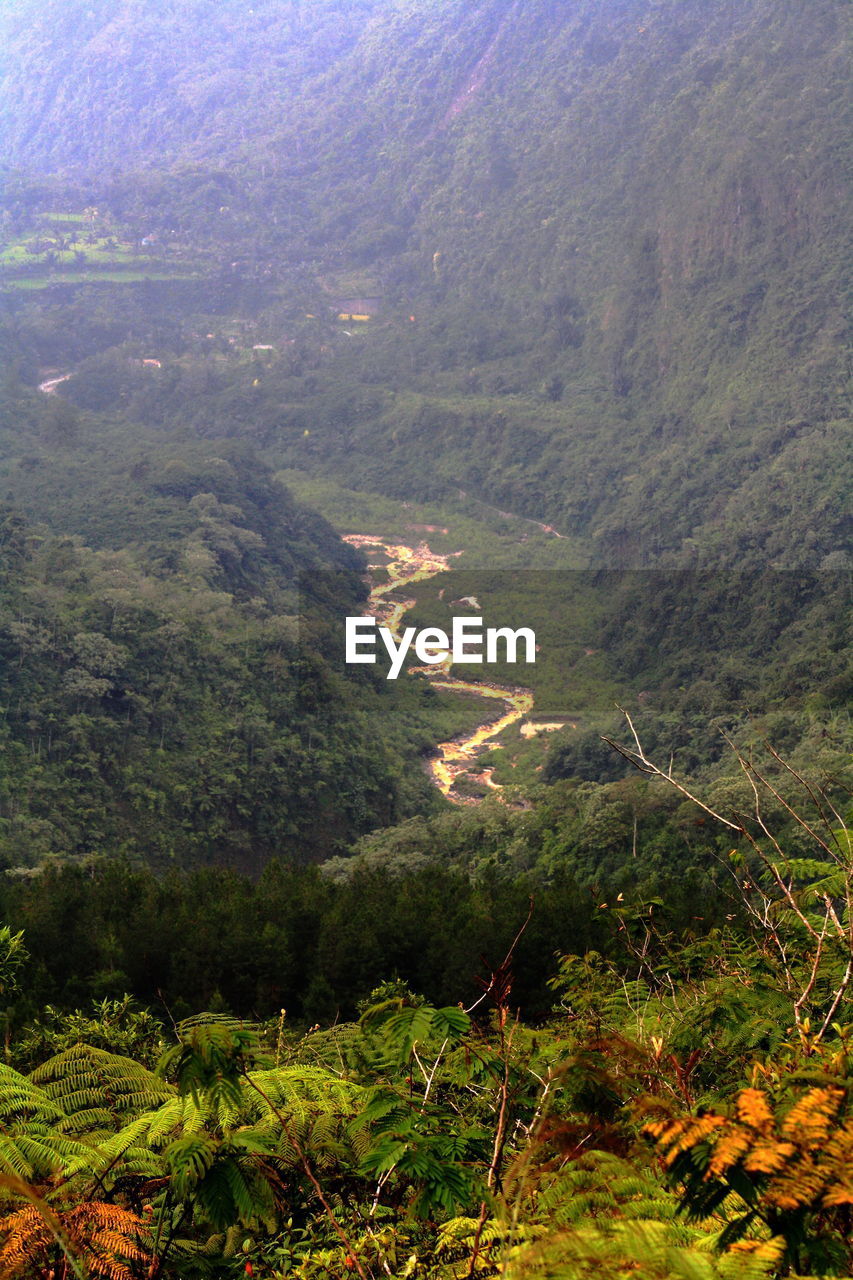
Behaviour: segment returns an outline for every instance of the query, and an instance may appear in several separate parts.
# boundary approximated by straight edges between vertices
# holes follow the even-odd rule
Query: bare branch
[[[622,707],[618,708],[625,716],[637,746],[637,750],[633,752],[604,735],[600,735],[605,742],[641,771],[665,780],[688,799],[721,824],[738,833],[742,832],[742,827],[728,820],[705,804],[673,776],[672,769],[672,760],[668,771],[664,771],[646,757],[630,716]]]
[[[853,956],[851,956],[847,964],[844,976],[841,983],[837,989],[832,1003],[819,1032],[816,1038],[817,1040],[821,1039],[831,1024],[836,1011],[848,987],[853,976]]]
[[[816,792],[810,783],[805,779],[786,761],[779,755],[769,742],[765,741],[764,745],[773,758],[800,783],[810,796],[820,816],[830,833],[834,842],[841,853],[846,852],[832,829],[832,825],[824,812],[824,802],[837,820],[840,827],[844,827],[844,823],[827,797],[820,792]],[[781,796],[778,797],[785,806],[802,825],[806,826],[800,815],[792,811]],[[820,839],[815,834],[815,839]]]
[[[797,813],[773,785],[750,763],[748,766],[755,776],[761,783],[779,802],[827,854],[831,858],[836,857],[828,844],[816,833],[802,815]],[[792,774],[797,777],[793,770],[791,770]]]
[[[770,755],[805,789],[838,852],[761,771],[726,737],[727,742],[752,790],[754,812],[739,824],[729,820],[702,801],[673,774],[672,760],[665,771],[648,758],[630,716],[622,708],[635,745],[630,749],[606,737],[602,739],[644,773],[663,780],[724,827],[734,831],[745,840],[768,878],[763,888],[751,874],[744,880],[738,868],[730,865],[749,917],[765,936],[768,954],[777,953],[785,988],[793,1000],[793,1016],[802,1032],[803,1014],[829,960],[827,942],[832,936],[847,947],[848,958],[845,972],[833,991],[829,1009],[817,1034],[809,1039],[815,1045],[826,1033],[853,979],[853,862],[831,825],[828,812],[847,830],[829,799],[782,759],[769,744],[765,744]],[[798,891],[791,861],[765,819],[763,808],[769,796],[778,802],[823,853],[846,874],[834,899],[817,880]],[[790,911],[811,941],[804,955],[802,935],[790,930],[780,908]],[[822,915],[806,911],[813,898],[822,908]],[[843,921],[839,899],[845,903],[848,926]]]

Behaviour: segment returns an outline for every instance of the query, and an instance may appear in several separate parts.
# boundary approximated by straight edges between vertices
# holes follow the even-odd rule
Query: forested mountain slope
[[[844,569],[848,484],[842,296],[846,267],[846,6],[836,0],[780,6],[768,0],[630,0],[322,3],[26,3],[5,10],[6,72],[0,98],[9,161],[0,264],[9,281],[2,346],[12,368],[0,445],[1,494],[41,530],[26,535],[7,599],[9,732],[22,769],[42,771],[13,820],[10,860],[88,853],[98,843],[95,796],[117,792],[115,724],[124,723],[118,754],[157,822],[132,835],[127,811],[104,836],[104,850],[259,864],[275,851],[299,857],[337,853],[364,832],[436,804],[416,754],[460,728],[417,686],[388,691],[365,678],[351,700],[319,658],[351,595],[324,601],[307,673],[322,692],[317,706],[301,699],[300,654],[285,638],[298,572],[350,563],[328,527],[291,502],[266,468],[327,477],[396,499],[467,497],[540,520],[591,566],[699,569],[701,609],[715,615],[711,568]],[[669,685],[668,710],[690,734],[739,700],[738,716],[774,714],[777,701],[797,704],[790,742],[810,741],[812,696],[836,713],[844,695],[843,636],[790,576],[790,642],[774,668],[769,640],[727,614],[692,640],[653,584],[613,621],[610,646],[643,690]],[[147,705],[65,699],[79,636],[93,633],[128,649],[112,666]],[[188,635],[180,732],[170,739],[154,683],[166,615],[201,619]],[[82,833],[37,827],[85,754]],[[596,737],[591,761],[569,736],[556,740],[545,777],[610,777]],[[116,554],[132,595],[164,598],[128,623],[98,596]],[[183,774],[206,741],[220,742],[206,817]],[[286,652],[282,699],[264,674]],[[65,376],[57,397],[33,391],[49,375]],[[835,573],[825,588],[830,616],[843,592]],[[648,652],[662,658],[654,679],[640,679]],[[732,637],[729,666],[719,660],[722,632]],[[34,689],[29,721],[16,689]],[[92,689],[114,674],[86,668]],[[109,253],[130,272],[111,280]],[[220,699],[215,672],[234,679]],[[275,830],[255,830],[275,808]]]
[[[459,484],[589,539],[594,560],[606,563],[766,563],[816,566],[843,547],[845,369],[842,291],[848,245],[845,184],[848,7],[838,0],[780,6],[768,0],[652,0],[400,3],[212,5],[197,0],[183,5],[23,4],[7,15],[8,68],[1,97],[11,161],[21,168],[94,173],[93,196],[170,228],[181,218],[226,257],[249,253],[276,271],[283,260],[310,262],[334,295],[340,271],[358,271],[381,301],[383,323],[335,360],[320,390],[272,379],[266,393],[318,419],[307,465],[355,473],[366,486],[404,494]],[[285,410],[275,448],[296,466],[307,461]],[[354,386],[365,383],[386,393],[361,404]]]
[[[165,0],[153,5],[133,0],[117,5],[110,2],[30,4],[7,5],[0,28],[5,38],[3,109],[7,149],[14,165],[46,171],[124,167],[147,163],[156,167],[192,153],[209,157],[232,153],[241,141],[272,129],[281,113],[290,112],[306,84],[352,48],[380,0],[354,0],[343,7],[332,0],[261,0],[251,7],[231,0]]]
[[[48,861],[119,855],[160,868],[217,863],[257,872],[274,854],[302,863],[345,849],[357,835],[433,802],[433,791],[414,763],[422,737],[441,736],[419,689],[344,674],[342,656],[343,614],[363,609],[362,561],[319,516],[301,507],[244,445],[230,441],[133,440],[123,424],[68,414],[70,407],[43,395],[12,402],[17,431],[2,432],[0,517],[0,867],[23,869]]]

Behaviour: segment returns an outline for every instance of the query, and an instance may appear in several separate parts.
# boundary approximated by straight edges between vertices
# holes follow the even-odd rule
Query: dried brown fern
[[[147,1234],[145,1224],[136,1214],[119,1206],[102,1202],[81,1203],[66,1211],[52,1211],[48,1215],[37,1204],[27,1204],[0,1220],[0,1275],[6,1280],[32,1275],[36,1268],[46,1273],[62,1254],[76,1259],[78,1274],[110,1280],[134,1280],[133,1263],[146,1263],[151,1255],[142,1242]]]

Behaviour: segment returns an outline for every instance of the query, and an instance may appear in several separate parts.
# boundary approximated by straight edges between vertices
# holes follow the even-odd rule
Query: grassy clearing
[[[37,217],[17,239],[0,247],[0,270],[5,284],[16,289],[37,290],[59,283],[131,283],[147,280],[190,279],[194,273],[192,263],[171,251],[144,252],[119,228],[100,218],[81,213],[47,213]]]
[[[71,244],[64,248],[53,248],[35,253],[24,243],[8,246],[0,252],[0,266],[15,267],[24,265],[41,268],[87,263],[102,265],[132,263],[141,264],[152,262],[151,258],[136,253],[129,245],[116,243],[107,237],[91,243],[87,241]]]
[[[131,283],[183,280],[194,278],[192,272],[150,272],[134,270],[102,271],[88,271],[55,273],[45,276],[8,279],[1,283],[4,289],[37,290],[58,286],[84,284]]]
[[[298,498],[322,513],[340,533],[372,534],[401,542],[426,541],[432,550],[442,554],[461,553],[455,561],[455,567],[473,569],[483,566],[517,570],[540,569],[577,570],[587,563],[581,545],[574,540],[546,534],[532,521],[516,516],[503,514],[472,497],[456,497],[440,502],[403,502],[369,491],[350,489],[325,476],[317,476],[298,469],[284,469],[276,475]]]
[[[326,272],[324,276],[324,282],[331,295],[361,297],[371,297],[380,295],[382,291],[375,275],[368,270],[354,268],[348,269],[338,269]]]
[[[407,623],[416,627],[437,626],[450,633],[454,616],[481,616],[485,627],[529,628],[534,631],[538,647],[534,664],[524,662],[524,645],[519,646],[518,662],[507,663],[503,644],[499,649],[502,661],[454,667],[454,674],[463,678],[529,688],[535,695],[534,719],[586,722],[610,715],[618,690],[616,677],[597,639],[606,602],[592,575],[570,571],[478,572],[459,569],[417,585],[409,591],[418,604],[407,617]],[[478,603],[469,607],[469,599]]]

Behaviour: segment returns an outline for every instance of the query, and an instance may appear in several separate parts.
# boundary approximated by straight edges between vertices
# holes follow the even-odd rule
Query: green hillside
[[[262,514],[207,474],[209,457],[243,457],[292,479],[338,529],[405,533],[414,504],[459,567],[719,569],[831,570],[822,614],[820,581],[791,578],[783,649],[736,613],[749,587],[716,619],[714,578],[683,578],[675,614],[700,619],[690,632],[654,615],[667,586],[610,601],[606,644],[593,634],[562,651],[563,617],[532,579],[496,586],[495,606],[529,615],[554,649],[532,680],[541,715],[581,713],[583,735],[609,724],[614,700],[650,692],[665,733],[708,760],[708,718],[794,715],[790,744],[810,741],[812,715],[838,717],[844,696],[843,590],[850,483],[843,306],[849,241],[845,202],[847,27],[846,5],[629,0],[618,3],[458,3],[178,4],[48,4],[6,9],[6,73],[0,93],[8,160],[0,273],[8,286],[1,330],[9,372],[2,464],[8,501],[56,534],[172,571],[180,542],[205,540],[219,516],[197,506],[205,493],[243,512],[253,533],[270,541],[271,499]],[[393,750],[337,835],[312,834],[308,853],[339,851],[364,830],[437,803],[414,760],[446,731],[466,728],[475,710],[421,706],[421,691],[371,692],[365,684],[357,698],[396,698]],[[273,561],[200,582],[202,590],[226,588],[238,613],[302,569],[337,563],[342,550],[312,516],[281,506]],[[612,773],[598,746],[569,732],[522,750],[524,779]],[[196,489],[163,488],[163,469],[186,467]],[[609,672],[594,674],[583,648],[606,649]],[[325,738],[319,752],[334,777],[345,768]],[[33,396],[34,386],[58,377],[60,396]]]
[[[16,431],[5,430],[0,475],[0,866],[21,868],[116,855],[159,868],[217,863],[256,872],[275,855],[300,864],[344,851],[359,834],[437,805],[438,798],[419,766],[418,756],[430,743],[466,727],[474,712],[407,683],[396,686],[342,666],[343,614],[363,610],[362,561],[319,516],[296,503],[248,448],[233,442],[155,438],[139,444],[126,424],[76,413],[62,400],[42,395],[11,402]]]
[[[272,370],[264,395],[283,408],[268,443],[280,462],[358,476],[361,486],[415,497],[463,487],[588,540],[595,563],[815,566],[842,550],[847,377],[843,316],[847,261],[846,162],[849,9],[839,0],[789,4],[635,0],[617,4],[377,3],[257,5],[246,18],[238,5],[87,6],[83,21],[70,27],[71,6],[19,6],[7,16],[9,67],[2,94],[10,159],[20,168],[76,172],[76,187],[147,230],[187,234],[219,260],[234,256],[239,274],[288,281],[297,264],[326,316],[348,295],[374,297],[377,317],[355,342],[338,337],[320,392],[283,370]],[[317,420],[309,454],[288,429],[307,418]]]
[[[157,166],[194,154],[206,158],[232,153],[240,142],[271,129],[282,113],[289,114],[306,84],[312,83],[329,65],[349,52],[382,0],[354,0],[343,7],[332,0],[261,0],[250,7],[228,0],[160,0],[154,5],[135,0],[117,7],[108,0],[82,4],[24,2],[6,8],[0,19],[5,48],[2,108],[6,152],[14,165],[46,172],[124,168],[140,163]]]

